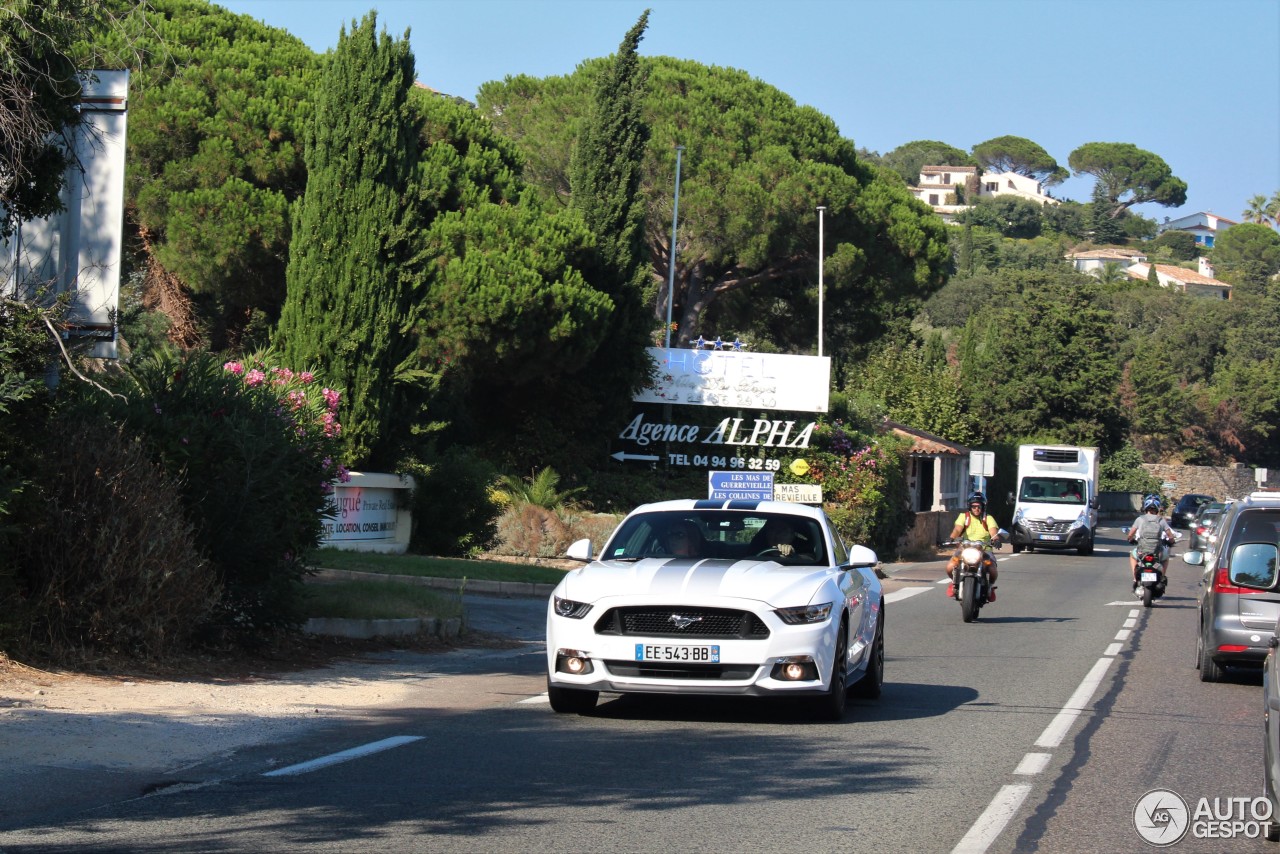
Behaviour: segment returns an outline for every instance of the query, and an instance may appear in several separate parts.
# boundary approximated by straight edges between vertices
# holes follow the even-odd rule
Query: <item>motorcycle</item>
[[[1154,552],[1140,552],[1137,561],[1138,580],[1134,585],[1135,596],[1141,599],[1144,607],[1150,608],[1154,600],[1163,596],[1167,587],[1167,577],[1163,569],[1161,556]],[[1175,543],[1182,538],[1179,532],[1175,532]],[[1130,528],[1125,527],[1120,530],[1127,536]],[[1174,543],[1168,543],[1171,549]]]
[[[959,546],[959,564],[952,574],[952,581],[955,586],[955,598],[960,602],[963,621],[967,623],[975,621],[982,606],[987,603],[990,590],[989,571],[994,562],[994,558],[984,541],[963,539],[946,541],[940,544],[944,547]],[[992,550],[998,550],[1009,535],[1004,529],[1000,529],[996,539],[991,542]]]

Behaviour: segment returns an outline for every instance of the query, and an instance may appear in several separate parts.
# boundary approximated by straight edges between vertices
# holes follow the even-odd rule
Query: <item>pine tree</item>
[[[647,9],[622,40],[615,58],[604,67],[595,85],[593,106],[573,154],[570,168],[571,206],[579,212],[597,240],[598,268],[585,271],[593,286],[610,297],[615,303],[605,340],[590,370],[605,379],[597,388],[623,390],[625,398],[646,379],[648,361],[645,352],[651,321],[643,300],[645,282],[651,277],[644,237],[645,206],[641,191],[643,160],[651,132],[642,114],[648,75],[636,51],[647,25],[649,13]]]
[[[1116,220],[1110,216],[1111,205],[1106,188],[1101,180],[1095,182],[1090,207],[1093,243],[1101,245],[1106,244],[1117,244],[1125,242],[1123,232]]]
[[[274,341],[292,368],[321,365],[326,375],[343,393],[342,421],[347,465],[390,464],[378,450],[395,403],[394,376],[413,348],[402,329],[413,293],[402,281],[402,267],[411,252],[406,238],[417,230],[410,189],[417,153],[417,133],[406,105],[414,74],[414,60],[406,38],[398,41],[376,31],[376,13],[369,13],[348,35],[344,29],[315,92],[314,122],[307,135],[305,158],[308,174],[306,193],[294,212],[286,297]]]

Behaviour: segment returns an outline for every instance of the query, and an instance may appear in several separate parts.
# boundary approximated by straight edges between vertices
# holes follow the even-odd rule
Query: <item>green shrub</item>
[[[99,407],[150,443],[166,471],[181,475],[183,504],[196,527],[196,542],[213,566],[224,593],[212,627],[245,642],[277,629],[295,628],[304,619],[299,606],[305,554],[318,545],[332,481],[346,474],[336,461],[340,426],[335,418],[339,393],[321,386],[314,375],[268,366],[266,354],[247,361],[222,363],[211,354],[196,352],[181,355],[166,351],[102,376],[117,396],[96,395],[85,403]]]
[[[184,515],[180,487],[153,459],[148,449],[113,425],[82,419],[77,422],[55,421],[34,461],[30,500],[22,502],[19,513],[27,534],[16,541],[17,595],[11,602],[21,615],[25,644],[61,656],[77,650],[152,657],[186,646],[196,630],[205,623],[219,600],[220,589],[210,565],[196,547],[194,526]]]
[[[413,525],[409,549],[418,554],[452,556],[473,555],[489,547],[495,533],[495,520],[499,511],[489,496],[489,488],[496,475],[495,467],[464,449],[456,449],[448,452],[427,466],[411,465],[407,472],[415,476],[416,484],[413,500]]]

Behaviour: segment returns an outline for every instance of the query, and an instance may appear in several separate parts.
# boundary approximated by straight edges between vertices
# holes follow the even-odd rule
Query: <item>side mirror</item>
[[[1015,494],[1011,491],[1007,493],[1007,499],[1008,503],[1013,504],[1015,503]]]
[[[1229,577],[1231,583],[1250,589],[1269,590],[1274,586],[1277,580],[1277,559],[1280,555],[1280,551],[1274,543],[1244,543],[1234,548],[1231,555]]]
[[[1190,551],[1185,553],[1182,557],[1183,562],[1192,566],[1201,566],[1205,564],[1205,554],[1200,551]]]
[[[593,551],[592,544],[590,539],[581,539],[571,544],[566,551],[566,557],[570,559],[586,562],[593,560]]]
[[[856,567],[863,567],[872,568],[879,562],[877,554],[871,549],[865,546],[859,545],[855,545],[849,548],[849,564]]]
[[[1100,505],[1099,498],[1095,495],[1088,500],[1088,506],[1092,509],[1098,509]]]
[[[1130,531],[1130,526],[1122,526],[1120,530],[1127,537]]]

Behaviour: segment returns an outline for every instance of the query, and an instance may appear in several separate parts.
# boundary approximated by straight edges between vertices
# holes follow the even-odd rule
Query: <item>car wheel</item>
[[[1206,643],[1202,635],[1199,645],[1199,660],[1198,664],[1200,681],[1213,683],[1221,681],[1224,675],[1224,670],[1222,666],[1215,662],[1209,653],[1210,646]]]
[[[870,653],[870,658],[863,676],[853,685],[852,690],[856,697],[867,699],[876,699],[881,695],[884,675],[884,635],[885,613],[882,605],[879,614],[875,638]]]
[[[836,645],[828,691],[817,701],[816,710],[821,719],[837,722],[843,719],[847,704],[847,694],[848,690],[846,657],[847,653],[847,637],[848,629],[847,622],[842,619]]]
[[[1024,547],[1021,545],[1014,542],[1011,546],[1013,554],[1017,554],[1021,553]]]
[[[581,714],[591,711],[596,705],[598,698],[598,692],[589,690],[566,688],[551,684],[548,676],[547,691],[551,707],[556,713]]]
[[[1078,547],[1078,554],[1082,556],[1087,556],[1092,554],[1094,550],[1094,543],[1092,538],[1090,538],[1086,545]]]

